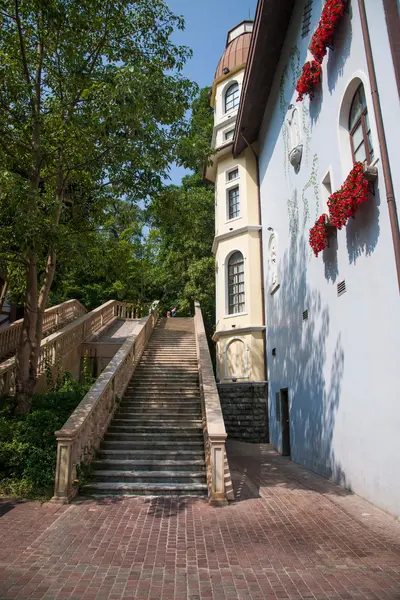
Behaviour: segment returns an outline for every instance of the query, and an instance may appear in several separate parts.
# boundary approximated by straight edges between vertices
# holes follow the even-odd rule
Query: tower
[[[235,128],[253,27],[253,21],[244,21],[228,32],[226,47],[217,67],[212,87],[211,105],[214,109],[214,125],[212,145],[216,152],[212,158],[212,164],[206,168],[206,178],[215,183],[215,234],[213,246],[216,262],[216,331],[213,338],[216,343],[217,365],[217,377],[222,384],[233,384],[265,381],[263,299],[262,288],[261,231],[257,167],[256,157],[253,149],[249,146],[236,158],[233,154],[233,143],[236,134]]]

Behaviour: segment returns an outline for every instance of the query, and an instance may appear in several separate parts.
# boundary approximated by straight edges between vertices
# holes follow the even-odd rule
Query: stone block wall
[[[264,443],[269,441],[267,404],[267,393],[268,391],[266,383],[233,383],[231,384],[218,384],[218,388],[224,419],[226,430],[229,438],[256,443]]]

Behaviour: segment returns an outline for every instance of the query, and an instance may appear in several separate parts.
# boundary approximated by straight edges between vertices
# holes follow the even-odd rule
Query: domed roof
[[[227,46],[218,64],[215,75],[215,79],[217,79],[224,75],[223,70],[228,67],[229,71],[246,63],[247,59],[252,35],[251,32],[246,32],[234,38]]]

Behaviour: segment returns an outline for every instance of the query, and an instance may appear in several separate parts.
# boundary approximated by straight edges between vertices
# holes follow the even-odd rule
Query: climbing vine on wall
[[[289,153],[289,128],[287,122],[285,121],[282,126],[282,135],[284,150],[284,174],[286,182],[290,185],[291,180],[291,176],[290,165],[288,157]]]
[[[319,209],[319,188],[317,180],[318,168],[318,158],[317,154],[314,154],[312,168],[310,177],[308,181],[303,188],[302,193],[302,198],[304,210],[303,215],[303,226],[309,221],[310,215],[310,209],[306,193],[309,188],[313,188],[316,207],[316,218],[318,217]]]
[[[287,204],[288,208],[289,222],[289,230],[291,242],[291,251],[294,251],[296,247],[298,233],[299,227],[299,211],[297,199],[297,191],[294,189],[291,199],[288,199]]]
[[[301,73],[300,58],[300,51],[296,45],[292,47],[292,48],[289,54],[288,62],[285,66],[282,72],[280,83],[279,94],[279,100],[280,110],[283,117],[285,116],[289,106],[290,102],[286,100],[285,95],[285,88],[288,76],[289,70],[289,64],[292,78],[291,86],[294,90],[297,80]]]
[[[310,150],[310,144],[311,140],[310,127],[309,122],[310,124],[309,110],[304,102],[301,107],[302,124],[303,132],[303,145],[305,149],[305,163],[308,167],[308,162]]]

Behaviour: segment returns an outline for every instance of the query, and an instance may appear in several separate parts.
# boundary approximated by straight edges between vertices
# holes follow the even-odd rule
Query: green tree
[[[168,164],[176,158],[176,142],[184,130],[184,116],[195,87],[179,73],[189,53],[187,48],[174,46],[170,37],[174,28],[183,28],[182,19],[173,15],[163,0],[39,0],[1,0],[0,73],[0,250],[7,263],[21,269],[26,278],[24,319],[17,357],[17,413],[29,412],[34,389],[43,318],[55,272],[57,255],[70,234],[78,235],[96,227],[106,206],[115,199],[127,198],[131,203],[157,192]]]
[[[178,145],[179,162],[194,173],[183,178],[181,186],[167,186],[150,202],[149,211],[151,231],[147,241],[149,261],[153,266],[152,279],[158,286],[158,296],[166,308],[177,304],[180,310],[187,313],[193,309],[194,300],[199,300],[208,324],[214,323],[215,287],[214,258],[211,251],[214,234],[214,186],[204,181],[203,176],[204,165],[212,156],[211,141],[213,126],[213,114],[209,102],[209,88],[203,88],[192,104],[192,113],[187,135],[181,138]]]

